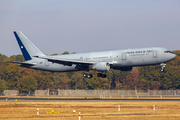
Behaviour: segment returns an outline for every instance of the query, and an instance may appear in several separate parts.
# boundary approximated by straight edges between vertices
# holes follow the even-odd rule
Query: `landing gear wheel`
[[[85,73],[82,75],[85,77],[87,77],[87,74]]]
[[[93,76],[93,75],[88,73],[84,73],[83,76],[88,78],[92,78]]]
[[[106,78],[107,77],[106,74],[98,73],[97,74],[98,77]]]
[[[101,77],[102,75],[102,73],[97,73],[97,77]]]
[[[107,77],[106,74],[102,74],[102,78],[106,78]]]
[[[93,77],[92,74],[88,74],[87,77],[88,78],[92,78]]]

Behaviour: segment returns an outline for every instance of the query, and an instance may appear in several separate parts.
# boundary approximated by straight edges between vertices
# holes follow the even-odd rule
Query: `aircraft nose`
[[[166,59],[169,61],[174,59],[176,56],[176,55],[177,54],[171,53],[166,55]]]
[[[170,57],[171,60],[175,58],[176,56],[176,54],[171,53],[169,57]]]
[[[176,57],[176,54],[174,54],[172,55],[173,59]]]

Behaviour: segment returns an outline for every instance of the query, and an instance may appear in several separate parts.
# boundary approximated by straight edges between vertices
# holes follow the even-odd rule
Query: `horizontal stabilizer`
[[[31,63],[23,62],[11,61],[5,61],[3,62],[15,63],[23,65],[33,66],[37,64],[38,63]]]

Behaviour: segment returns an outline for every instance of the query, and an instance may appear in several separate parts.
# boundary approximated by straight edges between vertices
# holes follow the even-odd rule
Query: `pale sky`
[[[21,54],[21,52],[14,36],[13,31],[21,31],[45,54],[49,55],[55,53],[62,54],[64,51],[81,53],[82,52],[90,52],[123,49],[132,48],[155,47],[163,47],[172,50],[180,50],[180,0],[0,0],[0,53],[8,56]]]

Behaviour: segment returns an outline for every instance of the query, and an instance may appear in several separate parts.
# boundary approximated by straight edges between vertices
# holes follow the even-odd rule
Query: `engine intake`
[[[94,69],[98,71],[109,71],[110,70],[110,66],[109,63],[105,62],[98,62],[100,63],[96,63],[96,64],[92,66],[92,69]]]

